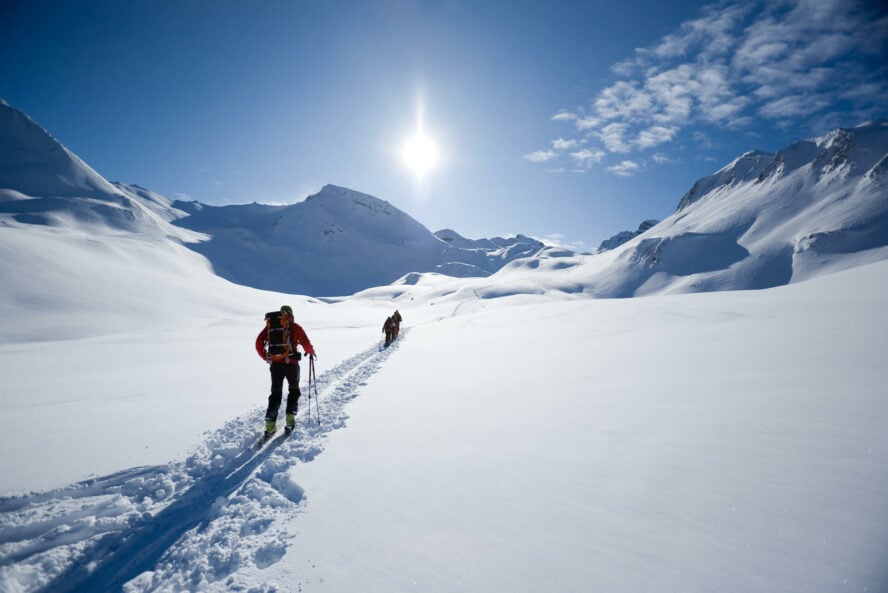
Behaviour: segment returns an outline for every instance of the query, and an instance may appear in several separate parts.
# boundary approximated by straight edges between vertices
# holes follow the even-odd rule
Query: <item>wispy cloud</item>
[[[553,150],[539,150],[532,153],[524,155],[523,158],[531,162],[539,163],[544,162],[550,161],[558,156],[557,152]]]
[[[565,111],[561,111],[550,118],[554,121],[569,121],[577,119],[577,115],[571,112]]]
[[[524,155],[523,159],[536,163],[541,163],[551,161],[557,158],[560,154],[577,148],[586,143],[586,139],[569,139],[560,138],[551,141],[552,149],[540,150]],[[593,157],[593,151],[582,150],[571,154],[572,158],[582,164],[585,163],[583,157],[576,157],[577,154],[585,155],[587,159]],[[547,172],[551,174],[565,173],[567,170],[563,167],[549,168]]]
[[[602,161],[606,153],[600,150],[583,149],[570,154],[571,158],[579,165],[587,168]]]
[[[704,131],[739,130],[758,124],[774,126],[813,126],[835,120],[840,113],[863,117],[883,116],[888,88],[888,14],[869,0],[724,0],[703,8],[699,16],[681,24],[678,29],[612,66],[615,80],[591,97],[586,107],[559,111],[550,119],[572,127],[578,141],[600,141],[606,153],[593,159],[614,174],[628,176],[639,170],[638,159],[626,161],[626,156],[657,148],[659,157],[650,159],[654,163],[671,161],[664,151],[687,130],[690,136]],[[560,156],[549,151],[538,151],[550,161]],[[608,166],[607,152],[620,160],[616,165]],[[572,138],[559,138],[559,146],[567,146]],[[564,155],[574,158],[575,151]]]
[[[626,177],[630,177],[642,167],[637,162],[630,160],[625,160],[614,166],[607,167],[607,171],[616,175]]]
[[[562,234],[551,234],[540,237],[533,237],[537,240],[550,247],[553,247],[570,250],[576,253],[584,253],[589,252],[591,248],[589,244],[583,241],[568,241]]]
[[[640,132],[637,139],[636,144],[639,148],[648,148],[671,141],[678,129],[676,126],[666,126],[656,125]]]
[[[616,153],[627,153],[632,149],[626,136],[629,130],[629,125],[625,123],[619,123],[615,122],[605,126],[599,131],[599,136],[609,151]]]
[[[578,140],[574,139],[570,140],[566,140],[562,138],[552,141],[553,148],[557,151],[564,151],[574,149],[582,143]]]

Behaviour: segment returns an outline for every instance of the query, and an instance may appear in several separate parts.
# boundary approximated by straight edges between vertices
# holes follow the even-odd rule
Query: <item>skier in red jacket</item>
[[[290,356],[280,361],[273,361],[267,351],[269,330],[267,326],[260,332],[256,339],[255,345],[258,355],[269,364],[271,380],[271,391],[269,395],[264,438],[270,437],[276,430],[276,423],[283,392],[283,382],[286,377],[288,385],[288,396],[286,406],[286,432],[290,432],[295,425],[295,418],[298,408],[298,400],[301,395],[299,387],[300,368],[298,360],[302,357],[297,348],[301,346],[309,357],[315,358],[315,351],[303,328],[294,321],[291,306],[283,305],[280,310],[287,326],[286,337],[288,341]]]

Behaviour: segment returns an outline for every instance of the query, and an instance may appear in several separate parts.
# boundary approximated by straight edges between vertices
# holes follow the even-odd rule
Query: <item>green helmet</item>
[[[291,307],[287,305],[283,305],[280,309],[281,312],[284,312],[292,316],[293,312]]]

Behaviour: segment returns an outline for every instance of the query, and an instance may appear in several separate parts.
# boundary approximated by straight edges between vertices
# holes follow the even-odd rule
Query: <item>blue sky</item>
[[[108,179],[135,183],[168,196],[210,203],[295,202],[330,182],[375,195],[408,212],[433,231],[447,226],[470,238],[523,233],[584,249],[647,218],[665,218],[693,183],[749,149],[774,151],[794,141],[888,115],[888,15],[878,0],[728,1],[590,0],[585,2],[329,1],[116,1],[52,2],[28,0],[0,7],[0,96],[33,118]],[[420,180],[402,161],[399,150],[416,129],[420,112],[424,131],[441,151],[438,166]]]

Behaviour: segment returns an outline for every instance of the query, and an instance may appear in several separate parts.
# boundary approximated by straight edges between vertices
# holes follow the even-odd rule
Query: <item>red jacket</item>
[[[314,349],[303,328],[290,317],[290,334],[291,350],[296,353],[297,347],[301,345],[306,353],[310,355],[315,355]],[[267,328],[263,328],[256,339],[255,346],[257,353],[264,361],[267,360],[266,344],[267,342]],[[295,356],[287,361],[290,364],[299,364]]]

